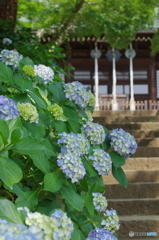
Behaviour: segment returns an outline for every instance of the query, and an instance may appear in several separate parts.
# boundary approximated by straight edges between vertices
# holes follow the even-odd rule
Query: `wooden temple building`
[[[123,110],[128,109],[132,110],[139,109],[145,110],[150,109],[159,109],[159,53],[155,56],[151,56],[151,40],[153,35],[153,31],[145,31],[138,33],[132,42],[132,49],[136,52],[132,59],[133,83],[133,90],[130,83],[130,59],[125,54],[126,49],[119,50],[120,56],[119,60],[115,61],[115,67],[116,81],[115,86],[116,98],[118,105],[118,110]],[[67,61],[70,66],[74,67],[74,70],[71,70],[69,76],[65,77],[65,82],[79,81],[88,87],[92,92],[96,94],[95,85],[95,59],[91,55],[91,51],[95,49],[95,42],[96,44],[96,48],[101,52],[101,56],[98,59],[98,92],[99,108],[102,109],[112,109],[113,89],[113,63],[105,56],[111,48],[107,43],[105,39],[98,39],[86,37],[81,40],[75,38],[70,40],[69,41],[70,50],[67,52]],[[133,92],[133,100],[135,105],[135,109],[131,109],[130,104],[130,100],[132,96],[132,90]]]

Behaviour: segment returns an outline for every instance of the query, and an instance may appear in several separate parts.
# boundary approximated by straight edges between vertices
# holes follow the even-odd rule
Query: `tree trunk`
[[[17,10],[18,0],[0,0],[0,19],[3,20],[10,20],[11,24],[11,26],[9,27],[14,28],[16,23]]]

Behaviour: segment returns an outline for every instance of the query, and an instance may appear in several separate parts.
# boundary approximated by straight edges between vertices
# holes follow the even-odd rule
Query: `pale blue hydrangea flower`
[[[57,163],[58,165],[68,178],[70,178],[72,183],[78,182],[81,179],[83,179],[86,173],[86,171],[84,167],[83,163],[81,159],[78,155],[72,153],[68,153],[64,154],[60,153],[57,157]]]
[[[61,149],[61,153],[65,154],[66,153],[72,153],[79,156],[83,156],[89,153],[90,145],[88,139],[82,134],[68,133],[63,132],[58,135],[62,137],[58,140],[58,144],[63,144],[63,145]]]
[[[14,119],[18,117],[19,117],[19,115],[18,108],[16,104],[13,100],[2,95],[0,95],[0,118],[4,120]]]
[[[97,228],[91,231],[86,239],[87,240],[116,240],[118,239],[114,236],[113,236],[111,232],[102,228]]]
[[[118,230],[120,226],[119,221],[119,220],[116,210],[112,209],[110,210],[106,210],[103,215],[104,215],[101,224],[104,228],[112,232],[112,233]]]
[[[40,239],[45,239],[54,240],[53,234],[56,229],[57,231],[58,225],[57,227],[55,219],[52,218],[48,216],[42,214],[38,212],[33,212],[35,213],[30,212],[26,214],[28,215],[27,216],[25,220],[26,225],[34,232],[34,234],[40,237],[42,238]]]
[[[92,121],[87,121],[82,127],[82,128],[84,131],[84,133],[92,145],[97,145],[103,143],[105,139],[106,135],[105,131],[103,126],[97,123],[91,122]]]
[[[96,192],[98,193],[92,193],[93,197],[93,204],[96,210],[100,212],[105,211],[108,205],[106,198],[100,193]]]
[[[37,236],[26,226],[18,224],[11,223],[6,220],[0,219],[0,239],[3,240],[42,240],[42,238],[37,238]]]
[[[19,61],[24,57],[15,50],[11,50],[3,49],[0,54],[0,61],[1,61],[7,65],[10,65],[14,67],[12,68],[18,68],[19,64]]]
[[[74,230],[72,221],[71,220],[67,215],[66,213],[61,210],[55,210],[55,211],[51,216],[55,221],[58,228],[54,231],[53,236],[54,236],[54,240],[63,240],[63,239],[67,240],[71,239],[71,237],[73,230]]]
[[[37,65],[34,65],[34,70],[36,75],[42,78],[45,84],[47,84],[47,83],[52,81],[54,77],[54,73],[52,69],[51,68],[41,64]]]
[[[93,162],[94,163],[92,163],[94,167],[97,171],[99,175],[109,175],[107,174],[111,171],[112,167],[112,163],[110,155],[102,149],[98,148],[99,149],[93,149],[93,154],[87,158]]]
[[[8,38],[3,38],[2,42],[4,45],[8,45],[12,44],[12,40]]]
[[[75,81],[73,82],[64,84],[64,91],[66,95],[66,99],[67,97],[70,101],[74,101],[77,104],[81,105],[83,107],[87,107],[85,106],[89,105],[90,96],[87,91],[86,86],[85,86],[81,83],[77,81]]]
[[[122,129],[113,129],[109,136],[110,140],[111,147],[119,154],[125,158],[126,159],[128,159],[130,155],[131,154],[135,153],[137,148],[137,144],[134,137],[131,134],[126,132]]]

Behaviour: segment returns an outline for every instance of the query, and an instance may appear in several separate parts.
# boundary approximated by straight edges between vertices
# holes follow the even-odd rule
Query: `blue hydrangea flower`
[[[2,42],[4,45],[8,45],[12,44],[12,40],[8,38],[3,38]]]
[[[0,118],[4,120],[14,119],[18,117],[19,117],[19,115],[18,108],[16,104],[13,100],[2,95],[0,95]]]
[[[58,140],[58,144],[63,144],[62,148],[61,149],[61,153],[65,154],[68,153],[74,153],[76,155],[81,156],[85,156],[83,155],[88,154],[90,147],[89,141],[87,139],[83,134],[67,133],[63,132],[58,135],[62,137]]]
[[[87,121],[82,127],[82,128],[84,131],[84,133],[92,145],[97,145],[103,143],[105,139],[106,135],[104,128],[102,125],[89,121]]]
[[[86,86],[85,86],[81,83],[77,81],[75,81],[73,82],[64,84],[64,91],[66,95],[66,99],[67,97],[70,101],[74,101],[77,104],[81,105],[83,107],[87,107],[85,106],[89,105],[90,97],[86,88]]]
[[[63,239],[67,240],[71,239],[71,236],[74,229],[73,226],[73,224],[70,218],[68,218],[66,213],[61,210],[55,210],[55,211],[51,216],[55,221],[58,228],[54,231],[53,236],[54,236],[54,240],[58,240]]]
[[[18,224],[10,223],[6,220],[0,219],[0,239],[5,240],[25,240],[42,240],[42,238],[37,238],[37,236],[26,226]]]
[[[41,64],[37,65],[34,65],[34,70],[36,75],[42,78],[45,84],[47,84],[47,83],[52,81],[54,77],[54,73],[52,69],[51,68]]]
[[[128,159],[130,155],[131,154],[135,153],[137,148],[137,144],[134,138],[131,134],[126,132],[122,129],[113,129],[111,133],[110,134],[109,139],[110,137],[110,142],[111,146],[115,151],[126,159]]]
[[[116,240],[118,239],[114,236],[113,236],[111,232],[102,228],[97,228],[91,231],[86,239],[87,240]]]
[[[104,215],[103,218],[102,222],[101,223],[102,226],[104,226],[104,228],[112,232],[112,233],[118,230],[120,226],[119,222],[119,218],[118,218],[116,210],[112,209],[110,210],[106,210],[103,215]]]
[[[14,67],[12,68],[18,68],[19,64],[19,61],[24,57],[15,50],[11,50],[3,49],[0,54],[0,61],[1,61],[7,65],[10,65]]]
[[[105,211],[108,205],[106,198],[100,193],[96,192],[98,193],[92,193],[93,197],[93,204],[96,210],[100,212]]]
[[[99,175],[109,175],[107,174],[111,171],[112,167],[112,163],[111,158],[109,154],[103,150],[99,148],[97,149],[93,149],[93,154],[87,158],[93,162],[93,165],[95,169],[96,169]]]
[[[86,173],[86,171],[84,167],[83,163],[81,159],[78,155],[71,153],[65,153],[67,154],[60,153],[57,158],[57,163],[58,165],[68,178],[70,178],[72,183],[78,182],[80,180],[78,179],[83,179]]]

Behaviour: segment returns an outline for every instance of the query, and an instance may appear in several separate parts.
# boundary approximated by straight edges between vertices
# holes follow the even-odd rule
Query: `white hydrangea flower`
[[[105,211],[108,205],[106,198],[100,193],[96,192],[98,193],[92,193],[93,197],[93,203],[96,210],[100,212]]]
[[[51,81],[52,81],[54,77],[54,73],[52,69],[51,68],[41,64],[37,65],[34,65],[34,70],[36,75],[42,78],[45,84],[46,84]]]
[[[111,210],[107,210],[104,212],[104,216],[102,221],[101,224],[102,226],[103,224],[104,228],[112,232],[112,233],[118,230],[120,226],[119,222],[119,218],[117,214],[116,210],[112,209]]]

